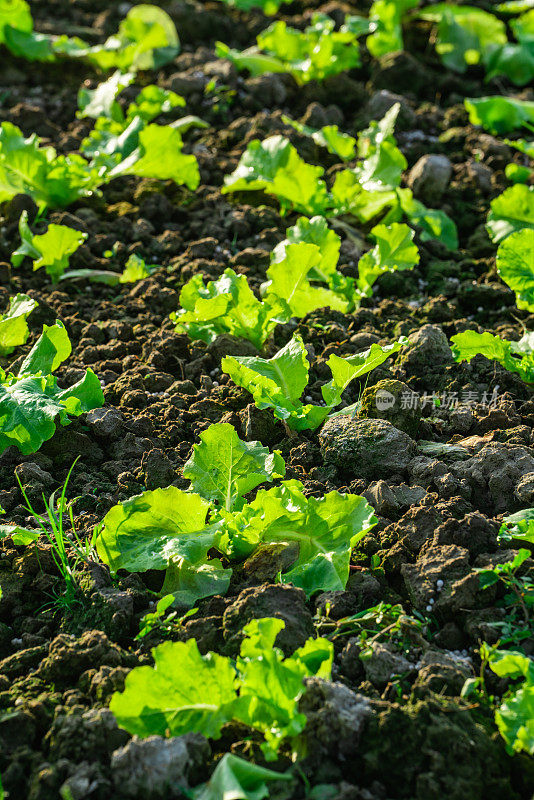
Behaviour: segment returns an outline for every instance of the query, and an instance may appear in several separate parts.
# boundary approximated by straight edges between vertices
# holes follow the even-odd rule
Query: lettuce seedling
[[[366,46],[373,57],[378,58],[387,53],[403,50],[404,46],[402,31],[402,19],[407,11],[419,5],[419,0],[374,0],[369,13],[369,20],[371,32],[366,41]]]
[[[118,284],[133,283],[149,277],[159,266],[155,264],[146,264],[143,258],[135,254],[129,256],[122,273],[105,270],[81,269],[68,271],[60,277],[60,281],[65,280],[88,280],[95,283],[101,283],[110,286],[117,286]]]
[[[453,354],[457,362],[466,361],[470,362],[476,355],[482,355],[488,359],[497,361],[506,369],[519,375],[526,383],[534,383],[534,333],[528,331],[518,342],[505,340],[488,332],[480,334],[473,330],[468,330],[451,337]]]
[[[490,649],[485,646],[485,651],[490,669],[501,678],[522,682],[513,686],[504,697],[502,702],[495,712],[495,721],[499,731],[506,743],[507,750],[510,755],[523,751],[534,756],[534,664],[531,658],[518,651]]]
[[[254,77],[268,72],[289,73],[300,86],[313,80],[320,81],[328,77],[361,65],[360,53],[357,39],[364,31],[359,31],[349,25],[343,25],[339,31],[335,31],[335,22],[325,14],[315,13],[310,24],[303,32],[287,26],[284,21],[277,21],[257,36],[257,45],[242,51],[235,50],[220,42],[216,42],[216,52],[219,57],[229,59],[240,70],[248,70]]]
[[[263,483],[280,479],[285,473],[285,464],[279,452],[271,453],[258,442],[242,442],[230,424],[216,424],[204,431],[183,471],[184,477],[191,480],[190,491],[184,492],[174,486],[145,492],[113,507],[106,516],[96,542],[98,555],[113,570],[146,571],[150,569],[166,570],[162,593],[173,593],[176,604],[191,607],[199,598],[226,592],[233,569],[225,567],[216,552],[230,564],[242,561],[263,546],[287,545],[286,563],[280,579],[300,587],[310,596],[316,592],[344,589],[348,580],[350,555],[354,546],[376,523],[373,510],[362,497],[333,492],[320,499],[305,497],[300,481],[283,481],[280,487],[260,491],[252,503],[245,503],[245,495]]]
[[[24,209],[19,220],[19,231],[21,238],[21,244],[17,250],[13,252],[11,259],[12,266],[19,267],[25,257],[33,258],[33,271],[44,267],[46,272],[50,277],[53,283],[57,282],[69,265],[69,258],[87,238],[88,234],[76,230],[64,225],[50,224],[45,234],[33,235],[28,224],[28,213]]]
[[[301,159],[296,150],[285,137],[278,135],[251,142],[233,173],[225,177],[222,193],[261,190],[278,198],[283,214],[288,209],[293,208],[309,215],[318,214],[329,217],[350,214],[365,224],[382,217],[383,223],[398,222],[404,215],[419,228],[422,240],[438,239],[451,249],[459,247],[455,223],[442,210],[426,208],[420,201],[414,199],[411,189],[400,187],[402,173],[408,163],[397,146],[393,134],[395,124],[401,105],[396,103],[379,122],[375,121],[358,135],[358,155],[360,160],[356,167],[337,172],[332,188],[328,191],[323,177],[324,169],[307,164]]]
[[[235,663],[228,657],[211,652],[202,657],[194,638],[184,642],[166,642],[153,649],[154,667],[144,666],[135,668],[127,675],[124,692],[115,692],[109,705],[120,727],[141,737],[153,735],[176,736],[195,731],[213,739],[220,738],[223,725],[234,720],[260,731],[266,739],[262,749],[267,760],[274,760],[283,740],[293,741],[305,728],[306,716],[298,711],[298,702],[305,690],[304,678],[316,676],[326,679],[330,677],[333,655],[333,645],[325,639],[310,639],[287,659],[275,645],[276,637],[286,624],[281,620],[272,618],[254,619],[244,626],[240,655]]]
[[[0,38],[15,56],[38,61],[54,61],[57,57],[78,58],[84,59],[94,67],[101,70],[118,69],[122,72],[157,69],[174,58],[180,52],[180,42],[173,22],[167,13],[155,5],[141,4],[133,7],[121,22],[117,33],[111,36],[102,44],[91,46],[79,37],[57,36],[34,33],[33,22],[28,4],[20,0],[15,0],[15,13],[6,20],[0,7]]]
[[[508,41],[505,24],[492,14],[472,6],[465,6],[443,3],[423,8],[419,15],[421,19],[437,23],[436,44],[436,51],[440,56],[443,64],[448,68],[463,74],[470,65],[478,64],[481,60],[486,61],[493,48],[506,45]]]
[[[199,339],[208,343],[214,341],[221,333],[250,340],[259,350],[278,323],[285,321],[286,315],[283,306],[274,295],[263,301],[258,300],[250,288],[246,277],[236,273],[229,267],[217,281],[211,281],[205,286],[202,274],[196,275],[182,288],[180,295],[181,309],[169,315],[176,324],[176,332],[186,332],[193,339]]]
[[[494,199],[491,202],[486,224],[488,233],[493,242],[498,243],[514,232],[527,228],[534,228],[534,187],[517,184],[508,188]]]
[[[25,140],[20,129],[8,122],[3,122],[0,127],[0,203],[9,200],[17,194],[22,193],[30,195],[42,211],[47,207],[64,207],[82,197],[90,196],[101,181],[97,173],[83,157],[77,155],[57,156],[55,149],[51,146],[41,147],[38,137],[34,134]]]
[[[534,312],[534,228],[525,228],[509,235],[500,245],[497,252],[497,270],[502,280],[516,293],[516,302],[518,309]]]
[[[473,124],[482,126],[491,133],[497,135],[513,131],[524,125],[528,127],[534,123],[534,101],[523,101],[512,97],[496,96],[477,98],[465,98],[464,103],[465,107],[469,114],[469,121]]]
[[[25,343],[29,335],[27,319],[33,310],[37,307],[38,303],[26,295],[19,293],[10,299],[9,307],[5,314],[0,314],[0,356],[4,357],[12,353],[15,348]]]
[[[530,544],[534,544],[534,508],[528,508],[505,517],[499,531],[499,540],[507,543],[516,541]]]
[[[283,122],[291,126],[300,133],[311,138],[318,146],[325,147],[331,154],[336,155],[344,161],[349,161],[355,157],[356,149],[356,139],[346,133],[340,132],[337,125],[326,125],[319,129],[315,129],[311,127],[292,119],[286,115],[282,115]]]
[[[215,594],[224,594],[228,588],[232,570],[225,569],[219,559],[208,559],[208,551],[217,546],[221,526],[219,522],[210,523],[207,517],[210,510],[210,503],[197,494],[183,491],[172,486],[165,489],[156,489],[131,498],[113,507],[104,518],[102,530],[97,539],[97,551],[101,559],[115,572],[119,569],[126,569],[133,572],[143,572],[151,569],[166,570],[162,592],[174,594],[176,602],[191,607],[199,598]]]
[[[271,482],[285,476],[285,463],[279,451],[271,452],[257,441],[247,442],[240,439],[232,425],[226,423],[212,424],[200,434],[200,443],[194,445],[192,455],[183,467],[183,477],[190,480],[192,490],[228,512],[241,510],[245,502],[243,497],[263,482]]]
[[[275,544],[295,547],[296,557],[280,576],[281,583],[290,583],[304,590],[309,597],[319,591],[336,591],[345,589],[349,575],[350,556],[359,541],[365,537],[377,521],[371,506],[361,496],[331,492],[319,499],[304,496],[302,482],[288,479],[279,487],[259,490],[254,501],[246,505],[240,513],[226,517],[220,547],[230,559],[241,561],[254,553],[258,547]]]
[[[250,142],[237,167],[232,174],[225,177],[222,193],[263,190],[268,194],[274,195],[279,200],[282,211],[293,208],[307,214],[323,213],[327,204],[327,188],[321,176],[325,173],[322,167],[309,165],[299,156],[293,145],[284,136],[274,135],[262,141],[256,140]]]
[[[62,426],[70,423],[69,416],[79,416],[85,412],[103,405],[104,399],[100,382],[92,370],[88,369],[83,378],[69,388],[63,390],[58,387],[56,378],[52,374],[71,353],[71,344],[67,333],[62,323],[58,321],[52,326],[44,326],[42,334],[24,360],[16,376],[0,369],[0,453],[11,445],[15,445],[24,455],[36,452],[44,442],[52,437],[56,428],[56,418]]]
[[[285,423],[292,430],[316,429],[341,401],[341,395],[351,381],[366,374],[403,347],[406,342],[404,337],[385,347],[375,344],[362,353],[346,358],[331,355],[327,363],[332,373],[332,380],[324,385],[321,390],[325,405],[303,404],[300,399],[308,382],[309,366],[306,348],[300,335],[296,333],[289,342],[270,359],[258,357],[227,356],[221,360],[221,369],[230,375],[235,384],[251,392],[256,406],[261,409],[271,409],[275,417]]]

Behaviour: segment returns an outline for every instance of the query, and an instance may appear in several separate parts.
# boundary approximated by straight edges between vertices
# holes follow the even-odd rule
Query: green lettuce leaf
[[[128,106],[127,113],[127,119],[130,120],[136,117],[140,117],[144,122],[148,123],[160,115],[169,112],[174,108],[186,106],[184,98],[172,91],[163,89],[156,85],[152,84],[143,88],[136,97],[135,101]]]
[[[323,168],[310,165],[301,159],[296,150],[284,136],[276,135],[262,141],[256,140],[250,142],[237,167],[231,175],[225,177],[222,193],[262,190],[277,197],[283,210],[292,207],[305,213],[320,213],[326,207],[327,199],[326,185],[321,178],[324,172]]]
[[[499,533],[499,540],[509,541],[513,539],[534,544],[534,509],[529,508],[504,517]]]
[[[11,354],[16,347],[25,343],[29,335],[27,319],[33,310],[37,307],[38,303],[26,295],[19,293],[10,299],[9,307],[5,314],[0,315],[0,356],[5,356]]]
[[[205,286],[202,275],[195,275],[183,288],[180,294],[181,309],[169,315],[176,324],[177,332],[187,332],[192,339],[200,339],[208,343],[212,342],[220,335],[225,333],[248,340],[260,349],[278,323],[285,320],[287,316],[286,306],[273,296],[263,302],[258,300],[250,288],[245,276],[237,274],[229,267],[217,281],[211,281]]]
[[[37,541],[40,535],[40,531],[29,529],[16,525],[4,524],[0,524],[0,540],[7,537],[11,537],[14,545],[19,546],[25,546]]]
[[[290,782],[295,779],[291,774],[276,772],[246,761],[241,758],[230,753],[225,753],[218,763],[209,781],[193,790],[193,800],[221,800],[221,798],[232,798],[232,800],[262,800],[269,797],[269,790],[267,784],[279,781]],[[239,8],[244,0],[234,0]],[[266,7],[272,2],[274,6],[278,5],[272,0],[267,0]],[[253,3],[261,4],[262,0],[252,0]],[[244,1],[248,4],[249,0]]]
[[[81,39],[62,36],[54,40],[53,49],[56,54],[72,58],[82,58],[100,70],[118,69],[122,72],[157,69],[173,59],[180,51],[180,43],[174,24],[168,14],[162,9],[154,5],[141,4],[132,7],[120,25],[117,33],[109,37],[104,44],[90,46]]]
[[[319,248],[320,256],[320,261],[311,268],[307,276],[307,280],[321,282],[327,285],[339,298],[347,301],[347,310],[352,310],[357,302],[354,285],[354,279],[343,275],[337,271],[337,265],[341,241],[339,236],[332,230],[328,226],[327,220],[321,216],[315,216],[310,219],[303,217],[299,218],[296,225],[286,230],[287,238],[276,246],[271,254],[271,265],[285,260],[288,245],[303,243],[312,244]],[[263,284],[262,291],[266,290],[268,284]]]
[[[181,152],[183,143],[179,131],[169,126],[160,126],[151,124],[139,131],[139,146],[114,168],[110,172],[111,178],[121,175],[135,175],[141,177],[148,177],[165,180],[170,179],[179,185],[185,184],[191,191],[198,187],[200,178],[197,161],[195,155],[186,155]]]
[[[117,69],[107,80],[98,84],[96,88],[91,90],[83,86],[78,92],[78,107],[77,118],[89,117],[97,120],[101,116],[111,118],[121,123],[123,119],[123,113],[116,100],[118,94],[135,80],[135,73],[123,73]]]
[[[182,491],[173,486],[140,494],[116,505],[105,516],[102,529],[97,540],[97,552],[114,573],[119,569],[142,572],[151,569],[165,569],[173,559],[183,558],[195,565],[205,560],[207,552],[215,544],[218,526],[209,526],[206,520],[210,504],[199,495]]]
[[[241,52],[233,50],[219,41],[216,45],[217,56],[231,60],[238,69],[248,69],[253,76],[269,72],[284,72],[290,74],[298,84],[303,85],[313,80],[320,81],[328,77],[360,65],[361,61],[357,37],[364,32],[348,25],[335,32],[335,21],[323,13],[314,13],[310,25],[303,31],[289,27],[284,21],[277,21],[257,36],[257,45]]]
[[[341,402],[341,395],[353,379],[360,378],[382,364],[391,356],[408,344],[408,339],[402,336],[397,341],[385,346],[373,343],[371,347],[360,353],[344,358],[331,354],[327,362],[333,376],[332,380],[324,385],[321,389],[324,401],[329,408],[333,408]]]
[[[261,409],[270,408],[276,418],[285,421],[292,429],[297,430],[317,427],[326,417],[328,408],[302,404],[300,398],[308,380],[309,366],[306,349],[300,336],[296,333],[291,340],[269,360],[259,357],[237,357],[227,356],[221,360],[221,369],[230,375],[235,384],[250,391],[257,407]]]
[[[12,262],[13,266],[19,266],[25,256],[31,257],[34,261],[33,267],[34,272],[44,266],[46,273],[50,276],[53,283],[57,281],[69,266],[69,258],[87,238],[88,234],[73,229],[67,226],[50,223],[45,234],[39,235],[32,234],[27,222],[28,217],[27,211],[23,210],[19,222],[19,230],[21,237],[21,246],[12,255]]]
[[[0,0],[0,43],[5,43],[6,26],[16,30],[28,33],[32,31],[33,27],[33,21],[29,4],[24,0]]]
[[[493,242],[498,243],[515,231],[525,228],[534,228],[534,187],[528,187],[517,183],[503,192],[492,201],[490,211],[487,218],[486,229]]]
[[[341,394],[352,380],[369,372],[402,347],[407,340],[403,337],[390,346],[382,347],[373,343],[371,348],[363,353],[346,359],[332,356],[328,362],[333,374],[332,380],[321,388],[325,405],[302,404],[300,398],[308,381],[309,365],[306,348],[300,335],[296,333],[289,342],[270,359],[255,357],[225,357],[221,363],[222,370],[228,373],[235,384],[250,391],[257,407],[261,409],[270,408],[277,419],[283,420],[292,430],[315,429],[327,418],[333,407],[341,402]]]
[[[516,303],[518,308],[534,312],[534,228],[525,228],[511,234],[499,245],[497,256],[497,271],[501,278],[516,293]]]
[[[368,191],[387,191],[400,185],[403,170],[407,167],[407,160],[397,146],[393,134],[396,122],[400,109],[400,103],[395,103],[379,121],[371,121],[369,127],[358,134],[358,155],[362,161],[354,171],[362,188]]]
[[[438,23],[436,42],[436,50],[445,66],[460,73],[464,73],[469,65],[477,64],[487,57],[493,47],[500,45],[506,45],[508,41],[505,24],[495,16],[474,6],[440,3],[425,8],[419,15],[423,19]]]
[[[458,235],[455,222],[441,209],[429,209],[422,203],[414,198],[411,190],[399,188],[397,192],[402,210],[412,224],[420,228],[420,237],[422,241],[435,240],[441,241],[449,250],[458,250]]]
[[[419,4],[419,0],[374,0],[368,15],[372,31],[366,41],[367,48],[373,57],[378,58],[386,53],[403,50],[404,46],[402,32],[402,19],[405,13]]]
[[[512,97],[492,96],[493,97],[468,98],[464,99],[464,105],[469,114],[469,121],[475,125],[480,125],[493,134],[498,135],[516,130],[526,123],[534,125],[534,101],[523,101]]]
[[[62,323],[56,322],[55,326],[44,326],[43,333],[24,361],[17,376],[0,370],[0,453],[11,445],[15,445],[24,455],[36,452],[42,444],[53,436],[58,418],[61,425],[69,425],[69,415],[76,416],[103,405],[104,399],[100,382],[92,370],[87,370],[84,377],[67,389],[61,390],[57,385],[56,379],[51,373],[70,355],[71,345]]]
[[[77,155],[57,156],[53,147],[40,147],[38,137],[34,134],[25,140],[20,129],[8,122],[3,122],[0,127],[0,203],[9,200],[18,193],[29,194],[41,209],[67,206],[75,200],[92,194],[100,182],[96,170],[92,169],[84,158]]]
[[[508,678],[512,680],[523,679],[521,684],[510,689],[500,706],[495,710],[495,721],[501,735],[504,739],[509,753],[524,751],[530,755],[534,755],[534,663],[531,658],[518,651],[507,651],[494,649],[490,652],[488,662],[490,667],[500,678]]]
[[[223,724],[232,719],[231,704],[236,699],[235,681],[236,673],[230,659],[211,652],[204,656],[200,655],[196,640],[190,639],[186,642],[166,642],[153,649],[154,667],[145,666],[133,668],[126,677],[124,692],[114,692],[109,706],[120,727],[135,735],[146,737],[151,735],[176,736],[195,731],[211,738],[218,738]]]
[[[518,342],[505,340],[486,332],[480,334],[473,330],[469,330],[451,337],[453,355],[457,361],[471,361],[473,357],[480,354],[491,360],[495,360],[508,370],[517,374],[526,382],[534,382],[534,333],[526,333]]]
[[[166,642],[153,649],[154,667],[144,666],[133,668],[126,678],[124,692],[114,692],[109,706],[119,726],[136,735],[146,737],[151,735],[176,736],[195,731],[214,739],[220,738],[222,726],[234,719],[260,731],[265,737],[264,753],[268,759],[274,759],[284,738],[297,736],[306,726],[306,716],[298,712],[298,702],[304,691],[304,678],[314,675],[329,678],[333,657],[333,645],[325,639],[309,640],[290,657],[286,659],[274,643],[277,635],[284,626],[283,620],[264,618],[253,620],[242,629],[245,636],[236,665],[229,658],[210,652],[204,656],[200,655],[196,641],[190,638],[187,642]]]
[[[262,732],[266,741],[262,749],[267,760],[275,760],[280,744],[287,738],[292,739],[300,734],[306,725],[306,716],[298,711],[298,702],[304,691],[304,678],[316,675],[326,679],[330,677],[333,658],[333,645],[325,639],[310,639],[289,658],[284,658],[280,650],[274,646],[277,634],[285,626],[282,620],[272,618],[254,619],[243,628],[246,637],[242,643],[240,655],[237,661],[239,698],[234,703],[234,718]]]
[[[282,118],[283,122],[291,126],[300,133],[309,137],[318,145],[326,148],[332,155],[338,155],[342,160],[350,161],[355,155],[356,139],[347,134],[339,131],[338,125],[328,125],[324,126],[320,129],[314,129],[283,114]]]
[[[191,481],[191,489],[205,498],[214,502],[227,511],[240,510],[244,503],[243,496],[264,482],[281,478],[285,473],[285,463],[278,450],[271,453],[258,442],[245,442],[240,439],[232,425],[223,423],[212,425],[200,434],[200,444],[194,445],[192,455],[183,468],[183,476]]]
[[[218,544],[219,524],[208,524],[207,517],[211,505],[197,494],[182,491],[173,486],[144,492],[112,507],[104,519],[96,544],[98,555],[112,570],[125,569],[134,572],[142,572],[153,569],[166,570],[163,588],[163,594],[173,593],[177,604],[190,607],[200,598],[227,591],[232,570],[225,570],[218,559],[208,559],[207,552]]]
[[[321,253],[317,245],[301,242],[285,246],[285,257],[279,261],[273,261],[267,271],[268,282],[264,285],[266,298],[274,295],[283,307],[287,307],[287,317],[302,317],[319,308],[327,307],[344,312],[349,309],[350,303],[346,298],[327,288],[314,285],[310,282],[312,275],[316,275],[321,266]]]
[[[521,87],[531,82],[534,77],[534,41],[530,40],[518,44],[512,43],[489,48],[485,60],[487,81],[501,75],[506,75],[511,82]]]
[[[232,558],[246,558],[261,544],[281,543],[288,545],[295,543],[298,547],[298,555],[290,568],[281,575],[281,581],[302,588],[309,597],[319,591],[331,591],[344,590],[348,580],[351,551],[356,545],[376,523],[373,509],[364,498],[334,491],[319,499],[306,497],[302,492],[303,486],[298,480],[283,481],[281,486],[266,490],[259,490],[254,501],[246,505],[242,512],[228,522],[226,551]]]
[[[415,232],[404,223],[395,223],[389,226],[382,224],[376,226],[370,231],[376,242],[373,249],[364,254],[358,262],[358,272],[357,287],[363,297],[371,297],[373,285],[379,276],[387,272],[411,269],[419,263],[419,252],[417,247],[413,242]]]

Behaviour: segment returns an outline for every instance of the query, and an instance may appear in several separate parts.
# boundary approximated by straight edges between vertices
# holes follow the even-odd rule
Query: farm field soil
[[[464,365],[453,361],[449,337],[472,327],[515,340],[534,325],[534,317],[516,308],[514,295],[496,276],[495,249],[483,228],[491,199],[508,187],[504,167],[518,157],[504,142],[469,124],[463,97],[520,92],[504,82],[484,83],[482,70],[458,75],[443,68],[428,41],[428,26],[414,22],[405,33],[405,52],[372,59],[365,53],[362,67],[300,88],[286,74],[249,77],[215,55],[215,40],[243,50],[271,21],[258,12],[239,13],[218,2],[158,2],[172,17],[181,38],[182,53],[156,72],[139,73],[123,96],[131,100],[142,85],[154,83],[183,95],[188,105],[179,113],[199,115],[210,127],[190,130],[183,139],[200,164],[201,185],[195,193],[167,181],[122,176],[103,188],[102,194],[48,213],[47,219],[89,234],[71,260],[71,268],[106,269],[105,250],[122,264],[134,253],[159,266],[147,279],[117,287],[69,280],[52,286],[43,271],[10,267],[11,253],[19,246],[18,219],[23,208],[35,215],[34,202],[20,195],[0,208],[0,311],[20,291],[40,303],[29,319],[31,338],[15,357],[24,355],[46,324],[62,320],[72,340],[72,357],[56,372],[61,385],[70,386],[91,366],[103,384],[105,408],[71,421],[31,456],[9,447],[0,458],[0,502],[10,523],[31,524],[15,474],[40,512],[44,495],[60,487],[77,457],[68,488],[79,534],[88,536],[113,505],[147,489],[189,486],[181,471],[201,433],[214,423],[231,422],[241,438],[281,451],[287,466],[286,477],[301,480],[307,495],[319,497],[333,490],[364,495],[377,511],[378,523],[354,551],[347,590],[306,597],[302,590],[276,582],[283,553],[249,560],[234,571],[227,594],[197,601],[197,611],[168,635],[159,629],[137,641],[140,619],[152,609],[163,578],[158,571],[113,577],[96,561],[79,569],[80,599],[62,612],[51,603],[62,587],[49,547],[41,542],[24,548],[0,539],[0,775],[9,800],[159,798],[146,786],[160,751],[130,751],[131,768],[111,757],[132,738],[117,726],[107,704],[132,667],[151,663],[150,648],[167,638],[197,641],[200,650],[236,657],[242,626],[253,618],[274,616],[285,620],[282,647],[288,655],[313,635],[333,637],[335,656],[331,683],[312,679],[300,704],[309,721],[304,734],[307,748],[292,786],[273,787],[272,798],[331,800],[527,800],[532,794],[534,772],[528,755],[508,755],[488,706],[459,696],[466,680],[479,674],[479,643],[498,641],[506,615],[499,587],[481,589],[477,568],[510,560],[511,552],[496,541],[503,515],[534,504],[534,405],[531,389],[519,377],[480,357]],[[459,227],[459,250],[417,239],[422,260],[412,271],[382,276],[372,297],[353,314],[322,310],[275,330],[272,354],[299,331],[311,355],[311,394],[329,377],[325,363],[329,355],[350,356],[372,345],[410,336],[409,346],[346,391],[346,403],[355,402],[366,389],[368,416],[385,419],[410,436],[410,459],[399,455],[399,442],[379,451],[371,431],[366,462],[329,456],[319,431],[290,432],[221,372],[221,357],[253,353],[250,343],[222,336],[209,345],[177,333],[168,315],[178,309],[180,288],[195,274],[214,281],[230,265],[257,290],[265,279],[270,253],[299,214],[280,215],[277,203],[264,195],[222,195],[220,188],[251,140],[277,134],[287,135],[305,160],[331,169],[338,161],[283,121],[283,113],[317,128],[329,123],[354,136],[398,100],[402,103],[395,137],[411,168],[424,154],[442,154],[453,164],[450,181],[430,204],[444,209]],[[78,150],[94,121],[76,118],[78,89],[103,79],[82,63],[34,64],[3,51],[0,66],[0,116],[66,153]],[[74,34],[90,28],[98,41],[115,32],[128,4],[98,0],[35,0],[32,10],[37,31]],[[215,742],[191,738],[183,772],[192,787],[207,779],[223,753],[230,752],[265,766],[258,739],[247,729],[229,725]],[[407,625],[374,640],[370,657],[362,660],[356,632],[338,621],[382,603],[402,606]],[[341,21],[346,13],[367,13],[369,4],[294,2],[277,16],[296,26],[317,9]],[[378,407],[371,388],[381,380],[387,388],[428,398],[422,408]],[[342,233],[340,272],[354,276],[361,246]],[[365,719],[350,711],[356,695],[367,699]],[[488,676],[487,692],[500,693],[499,678]],[[277,769],[289,768],[289,751],[282,748]],[[534,654],[533,637],[521,641],[523,652]],[[172,789],[164,797],[187,797]]]

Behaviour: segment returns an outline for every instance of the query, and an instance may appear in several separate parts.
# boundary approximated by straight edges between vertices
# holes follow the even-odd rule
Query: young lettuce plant
[[[476,355],[482,355],[488,359],[496,361],[509,371],[517,374],[527,383],[534,383],[534,333],[528,331],[518,342],[505,340],[488,332],[480,333],[473,330],[468,330],[451,337],[453,355],[458,362],[466,361],[470,362]]]
[[[534,662],[522,652],[510,650],[500,650],[483,645],[481,649],[481,657],[498,677],[520,682],[512,685],[495,711],[495,722],[499,731],[505,742],[507,750],[510,755],[520,752],[525,752],[534,756]]]
[[[218,57],[229,59],[239,70],[247,70],[254,76],[273,72],[290,74],[298,84],[303,85],[313,80],[320,81],[328,77],[361,65],[358,37],[368,29],[367,25],[360,30],[348,24],[343,25],[339,31],[334,31],[335,25],[334,20],[322,13],[315,13],[310,24],[303,32],[287,26],[285,22],[279,20],[257,36],[257,45],[243,51],[233,50],[220,41],[215,45]]]
[[[402,20],[407,11],[419,5],[419,0],[374,0],[369,12],[370,34],[367,38],[366,45],[372,56],[379,58],[387,53],[403,50],[404,46],[402,31]]]
[[[534,187],[517,184],[506,189],[491,202],[486,224],[487,232],[494,243],[498,243],[514,232],[527,228],[534,229]]]
[[[529,508],[504,517],[499,533],[499,540],[507,543],[511,542],[518,543],[522,542],[534,545],[534,508]]]
[[[311,138],[317,145],[326,148],[328,152],[339,157],[342,161],[349,161],[356,156],[356,139],[349,135],[340,131],[337,125],[326,125],[319,129],[314,129],[283,114],[282,121],[291,126],[300,133]]]
[[[82,379],[69,388],[61,390],[57,385],[57,380],[52,373],[69,357],[72,349],[68,335],[62,323],[58,321],[52,326],[44,326],[42,334],[24,360],[17,374],[7,373],[0,367],[0,453],[13,444],[25,455],[36,452],[44,442],[52,437],[56,428],[56,418],[62,426],[70,423],[69,416],[79,416],[84,412],[103,406],[104,400],[100,381],[89,368]]]
[[[219,553],[230,564],[241,562],[260,548],[285,546],[286,556],[279,580],[299,586],[310,596],[318,591],[343,590],[348,582],[350,557],[353,548],[377,522],[373,510],[363,497],[332,492],[319,499],[305,497],[300,481],[283,481],[281,486],[259,492],[252,503],[245,502],[245,495],[263,483],[277,480],[285,474],[285,463],[278,452],[271,453],[258,442],[242,442],[231,425],[222,423],[211,426],[203,432],[182,474],[191,481],[190,491],[185,492],[173,486],[146,492],[112,508],[105,518],[97,539],[97,553],[112,570],[146,571],[150,569],[166,570],[162,593],[174,595],[175,603],[190,608],[199,598],[227,591],[232,572],[213,552]]]
[[[534,122],[534,102],[521,100],[511,97],[497,95],[478,98],[465,98],[464,103],[465,107],[469,114],[469,121],[474,125],[480,125],[494,135],[499,135],[513,131],[525,126],[530,129]]]
[[[92,46],[78,37],[56,36],[35,33],[29,5],[23,0],[15,0],[15,10],[9,15],[7,23],[0,28],[0,39],[14,55],[32,61],[54,61],[59,57],[83,59],[96,69],[105,70],[116,68],[122,72],[157,69],[173,59],[180,52],[180,42],[173,22],[167,13],[155,5],[139,4],[130,9],[115,34],[111,36],[102,44]]]
[[[438,239],[450,249],[458,248],[456,225],[442,210],[429,209],[413,197],[411,190],[400,186],[403,172],[407,165],[406,159],[398,148],[393,133],[395,124],[401,105],[396,103],[379,122],[374,121],[358,135],[358,151],[359,161],[355,168],[339,171],[329,192],[323,178],[324,170],[304,162],[288,139],[279,135],[269,137],[263,141],[255,140],[250,143],[233,173],[225,177],[222,193],[262,190],[278,198],[282,213],[292,208],[310,216],[317,214],[329,217],[351,215],[364,224],[380,218],[384,223],[397,222],[404,216],[420,230],[421,240]]]
[[[502,280],[515,292],[517,308],[534,312],[534,228],[525,228],[509,235],[500,245],[497,252],[497,271]]]
[[[149,277],[159,266],[155,264],[146,264],[143,258],[135,254],[131,254],[128,259],[122,273],[109,270],[100,270],[86,269],[70,270],[61,276],[59,280],[88,280],[95,283],[101,283],[110,286],[116,286],[120,284],[133,283]]]
[[[330,677],[333,655],[333,645],[325,639],[310,639],[286,659],[274,641],[286,623],[273,617],[253,620],[243,627],[244,637],[237,660],[211,652],[202,657],[193,638],[185,642],[166,642],[153,649],[154,667],[144,666],[135,668],[127,675],[124,692],[115,692],[109,704],[119,726],[143,738],[152,735],[179,736],[189,732],[198,732],[211,739],[220,739],[222,726],[234,720],[259,731],[265,739],[262,749],[267,760],[275,760],[281,744],[288,739],[295,748],[297,736],[305,729],[306,716],[298,711],[298,702],[305,690],[304,678],[315,676],[326,679]]]
[[[0,314],[0,357],[4,357],[12,353],[15,348],[25,343],[29,335],[27,319],[34,309],[37,307],[38,303],[26,295],[19,293],[10,299],[9,307],[5,314]]]
[[[50,224],[45,234],[34,235],[28,224],[28,213],[24,209],[19,220],[19,231],[21,239],[21,244],[13,253],[11,259],[12,266],[19,267],[25,257],[33,258],[33,270],[35,271],[43,267],[55,284],[69,266],[69,258],[87,238],[88,234],[76,230],[64,225]]]
[[[305,345],[300,335],[296,333],[289,342],[270,359],[255,357],[228,356],[222,359],[221,369],[229,374],[235,384],[251,392],[256,406],[261,409],[271,409],[276,419],[283,421],[292,430],[313,430],[323,423],[335,407],[341,403],[341,396],[351,381],[368,373],[402,348],[407,341],[404,336],[392,344],[383,347],[375,343],[366,351],[343,359],[332,354],[327,363],[333,378],[321,388],[324,405],[304,404],[300,399],[308,382],[310,366]]]

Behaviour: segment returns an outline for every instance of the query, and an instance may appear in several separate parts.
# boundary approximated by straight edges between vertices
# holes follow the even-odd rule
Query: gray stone
[[[158,736],[152,736],[145,739],[134,738],[124,746],[114,751],[111,757],[111,770],[113,783],[122,796],[144,800],[174,796],[182,789],[188,790],[190,774],[200,768],[209,758],[210,750],[207,740],[199,734],[192,733],[168,739]]]
[[[403,473],[416,451],[416,444],[408,435],[385,420],[377,419],[355,420],[351,417],[342,415],[327,421],[320,432],[319,438],[322,455],[325,460],[359,477],[374,479]]]
[[[113,408],[108,409],[104,408],[99,408],[87,412],[85,419],[87,425],[93,434],[99,438],[110,440],[118,439],[122,431],[124,418],[121,412]]]
[[[421,409],[419,403],[403,402],[405,397],[410,399],[413,395],[412,391],[408,385],[398,380],[381,380],[374,385],[365,389],[362,396],[358,412],[358,418],[384,419],[413,438],[417,433],[420,425],[421,415]]]
[[[428,206],[435,207],[439,204],[452,176],[452,163],[446,156],[437,154],[428,154],[421,157],[410,171],[407,181],[415,196]]]
[[[408,337],[409,346],[400,352],[397,364],[418,373],[432,371],[441,370],[444,365],[452,363],[453,355],[447,338],[441,328],[435,325],[426,324]]]

